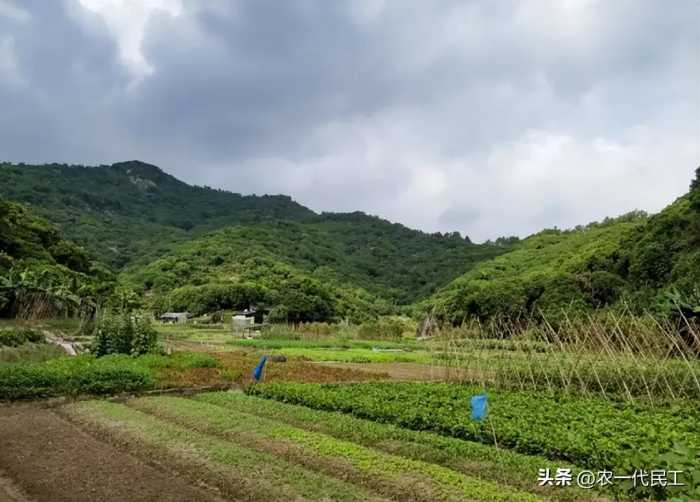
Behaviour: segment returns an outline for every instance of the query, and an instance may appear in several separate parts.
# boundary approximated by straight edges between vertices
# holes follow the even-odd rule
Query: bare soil
[[[24,502],[35,501],[65,502],[122,501],[210,501],[221,500],[215,494],[188,484],[175,474],[146,464],[135,457],[82,431],[62,418],[50,408],[37,404],[5,405],[0,408],[0,501]]]
[[[315,364],[326,366],[338,369],[344,369],[376,374],[380,378],[388,378],[396,380],[458,380],[466,376],[466,370],[462,369],[406,362],[374,363],[352,363],[320,362]]]

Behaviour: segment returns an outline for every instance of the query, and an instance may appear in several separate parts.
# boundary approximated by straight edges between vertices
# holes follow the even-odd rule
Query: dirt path
[[[11,479],[4,475],[4,473],[0,472],[0,502],[31,502],[31,499],[24,493],[22,489],[15,484]]]
[[[392,363],[351,363],[319,362],[318,364],[341,368],[360,370],[367,372],[388,374],[391,379],[400,380],[443,380],[458,379],[466,375],[466,371],[458,369],[415,363],[394,362]]]
[[[24,502],[35,501],[59,502],[126,501],[208,501],[221,500],[211,493],[190,485],[174,474],[155,469],[132,456],[83,432],[49,409],[39,405],[24,404],[0,407],[0,501]]]

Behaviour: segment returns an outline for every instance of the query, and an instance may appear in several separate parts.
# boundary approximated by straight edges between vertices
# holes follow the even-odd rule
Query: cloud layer
[[[362,210],[429,231],[459,231],[477,240],[511,234],[526,235],[545,227],[574,225],[636,209],[657,210],[685,191],[700,157],[700,2],[680,0],[671,8],[655,1],[552,0],[547,2],[362,0],[335,2],[320,0],[277,1],[87,0],[0,2],[0,158],[13,161],[99,164],[134,158],[151,162],[189,182],[216,186],[244,193],[286,193],[317,211]]]

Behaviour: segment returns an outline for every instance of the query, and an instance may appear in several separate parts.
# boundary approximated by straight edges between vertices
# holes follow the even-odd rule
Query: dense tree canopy
[[[71,166],[55,164],[41,166],[0,164],[0,194],[30,205],[34,210],[59,226],[66,237],[90,250],[104,262],[118,269],[138,263],[142,265],[165,256],[179,245],[226,227],[248,228],[237,235],[254,250],[264,248],[285,263],[310,270],[320,267],[331,267],[338,276],[391,302],[407,304],[426,296],[462,273],[475,263],[505,252],[512,243],[476,245],[457,234],[428,234],[358,212],[347,214],[326,213],[319,215],[284,196],[245,196],[211,188],[187,185],[149,164],[133,161],[98,167]]]
[[[97,303],[110,295],[114,284],[114,277],[108,269],[91,259],[85,250],[70,242],[63,240],[54,226],[34,214],[22,205],[0,199],[0,315],[42,316],[93,311]]]
[[[697,171],[690,193],[680,198],[658,214],[650,217],[635,213],[568,231],[546,230],[526,239],[511,252],[480,264],[448,285],[422,304],[422,309],[433,309],[455,322],[472,315],[480,317],[529,315],[540,311],[555,318],[564,311],[617,307],[623,305],[638,311],[668,312],[682,305],[687,307],[686,315],[693,315],[692,306],[700,305],[700,203],[700,188]]]
[[[586,311],[621,307],[662,312],[680,308],[689,316],[700,310],[700,167],[688,193],[654,216],[638,212],[569,230],[548,229],[522,240],[511,236],[478,246],[457,233],[427,234],[359,212],[343,214],[316,214],[284,196],[247,196],[187,185],[146,163],[129,162],[93,168],[61,165],[35,166],[0,164],[0,193],[28,203],[30,207],[0,199],[0,315],[40,309],[46,314],[71,313],[93,309],[102,301],[129,307],[142,303],[156,311],[185,310],[198,314],[259,304],[271,308],[270,318],[281,321],[366,320],[412,308],[415,314],[430,310],[455,323],[467,317],[514,317],[542,312],[553,318],[563,311]],[[118,272],[119,287],[110,267]]]

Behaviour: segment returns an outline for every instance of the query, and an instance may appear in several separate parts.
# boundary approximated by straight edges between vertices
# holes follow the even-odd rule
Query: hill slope
[[[119,268],[139,257],[149,254],[155,256],[169,248],[171,244],[190,238],[190,233],[240,223],[252,223],[267,219],[299,220],[312,217],[314,213],[284,196],[246,196],[203,187],[190,186],[165,173],[155,166],[132,160],[107,166],[93,167],[58,165],[24,165],[0,164],[0,195],[30,205],[36,212],[58,225],[67,237],[95,252],[103,261]]]
[[[638,310],[661,311],[669,307],[669,297],[686,307],[686,314],[692,315],[700,301],[700,168],[689,192],[658,214],[650,217],[636,213],[567,231],[545,230],[522,241],[513,251],[492,260],[482,262],[443,288],[422,305],[423,309],[432,309],[456,323],[471,315],[485,318],[496,316],[514,316],[541,311],[554,317],[563,310],[587,310],[613,306],[622,302]]]
[[[173,251],[145,265],[137,264],[122,272],[122,280],[135,289],[144,293],[156,311],[184,310],[197,314],[232,308],[239,309],[252,304],[262,303],[275,308],[272,314],[273,319],[293,322],[339,320],[363,321],[393,311],[388,302],[346,280],[332,268],[320,265],[322,261],[335,262],[336,256],[332,242],[326,242],[324,234],[299,223],[278,222],[254,227],[235,226],[226,228],[200,238],[177,245]]]
[[[370,220],[377,228],[366,222],[346,228],[343,221],[321,221],[315,224],[281,221],[251,226],[232,226],[178,245],[159,259],[146,263],[137,263],[124,270],[122,277],[132,287],[156,298],[156,303],[164,308],[181,308],[205,312],[205,308],[197,307],[192,299],[203,293],[210,284],[231,289],[237,284],[244,284],[256,290],[259,297],[265,295],[262,290],[273,291],[285,286],[287,279],[292,276],[320,282],[341,304],[334,309],[343,317],[359,319],[390,311],[391,294],[395,292],[408,296],[408,288],[423,286],[420,275],[408,273],[412,264],[393,260],[401,246],[401,238],[396,241],[382,232],[387,222],[362,215],[354,215],[349,221],[357,219]],[[425,250],[412,241],[417,250],[408,246],[406,252],[414,252],[413,261],[424,258]],[[453,262],[459,259],[458,250],[465,246],[460,239],[445,251],[453,250]],[[229,307],[226,300],[219,302],[213,299],[207,301],[210,310]],[[270,303],[288,305],[274,294],[269,299]],[[344,230],[354,237],[339,239],[337,234]],[[400,235],[410,231],[397,225],[395,231]],[[402,278],[392,288],[391,277]],[[186,293],[194,296],[185,302]],[[382,256],[373,260],[373,253]],[[355,244],[359,249],[348,249]],[[242,300],[244,304],[255,300]],[[195,291],[190,286],[201,288]],[[496,248],[488,245],[487,250]]]
[[[54,226],[45,220],[36,216],[24,206],[0,198],[0,316],[7,315],[29,316],[76,312],[81,309],[89,309],[99,297],[105,298],[110,292],[114,277],[100,264],[93,261],[83,249],[71,242],[64,240]]]
[[[331,267],[337,277],[394,303],[407,304],[425,297],[478,262],[504,253],[509,247],[489,244],[477,245],[456,234],[428,234],[361,213],[342,214],[326,213],[319,215],[284,196],[243,196],[219,190],[187,185],[151,165],[133,161],[98,167],[69,166],[56,164],[41,166],[0,164],[0,194],[31,205],[37,212],[58,225],[69,238],[89,249],[102,260],[118,268],[143,266],[173,252],[183,254],[188,247],[176,248],[179,244],[203,237],[213,231],[230,226],[242,226],[253,229],[264,227],[265,231],[229,234],[233,248],[266,249],[272,259],[312,272],[317,267]],[[158,283],[163,287],[169,280],[166,274]]]

